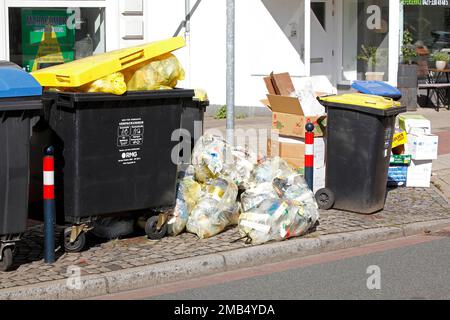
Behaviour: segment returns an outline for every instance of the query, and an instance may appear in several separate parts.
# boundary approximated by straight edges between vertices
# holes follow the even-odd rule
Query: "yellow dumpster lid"
[[[43,87],[78,87],[99,79],[112,73],[117,72],[164,54],[176,50],[185,46],[185,42],[183,37],[176,37],[165,40],[154,42],[143,45],[117,50],[85,58],[67,63],[46,68],[30,73]]]
[[[382,110],[385,110],[394,107],[398,107],[401,105],[400,102],[394,101],[393,99],[379,96],[357,93],[351,93],[347,94],[344,94],[322,97],[319,100],[331,103],[350,105],[371,108]]]

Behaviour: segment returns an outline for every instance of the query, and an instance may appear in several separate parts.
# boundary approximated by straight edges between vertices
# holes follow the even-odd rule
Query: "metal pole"
[[[188,87],[192,86],[191,85],[191,50],[190,31],[191,9],[191,4],[190,0],[185,0],[185,37],[187,52],[187,63],[188,65],[186,75],[186,82]]]
[[[54,180],[54,151],[53,147],[48,147],[44,150],[43,167],[43,187],[44,209],[44,259],[45,263],[51,263],[55,262],[55,203]]]
[[[226,61],[227,65],[226,76],[226,92],[227,118],[226,122],[227,140],[229,144],[234,144],[234,118],[235,96],[235,0],[227,0],[227,33],[226,37],[227,41],[226,46]]]

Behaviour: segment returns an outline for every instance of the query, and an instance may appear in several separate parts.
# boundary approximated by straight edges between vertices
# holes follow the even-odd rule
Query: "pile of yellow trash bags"
[[[313,193],[308,187],[304,179],[279,157],[258,159],[256,155],[244,149],[230,145],[220,137],[207,134],[199,139],[193,151],[191,164],[179,181],[176,204],[172,217],[168,221],[168,235],[176,236],[185,230],[196,235],[200,238],[208,238],[216,235],[231,226],[238,225],[239,233],[250,243],[257,244],[273,241],[279,241],[306,234],[314,227],[319,218],[319,210]]]
[[[178,82],[185,79],[185,72],[176,56],[171,53],[167,53],[123,70],[119,72],[115,72],[100,79],[77,88],[49,88],[49,90],[71,92],[97,92],[108,93],[117,95],[121,95],[129,91],[159,90],[175,88]]]

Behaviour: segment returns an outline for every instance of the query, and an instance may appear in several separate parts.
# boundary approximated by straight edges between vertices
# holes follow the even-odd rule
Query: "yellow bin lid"
[[[395,101],[391,98],[384,97],[380,96],[372,95],[357,93],[349,93],[351,94],[332,95],[334,96],[321,97],[320,100],[325,102],[341,104],[372,108],[380,110],[385,110],[393,107],[397,107],[401,106],[400,102]]]
[[[46,68],[30,73],[43,87],[78,87],[99,79],[112,73],[117,72],[164,54],[176,50],[185,46],[185,42],[183,37],[176,37],[165,40],[154,42],[143,45],[113,51],[88,57],[67,63]]]

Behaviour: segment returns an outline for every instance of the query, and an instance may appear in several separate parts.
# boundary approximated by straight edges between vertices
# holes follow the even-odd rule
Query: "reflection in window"
[[[50,66],[68,62],[105,51],[105,39],[104,8],[9,8],[10,60],[21,66],[28,71],[33,71]]]

